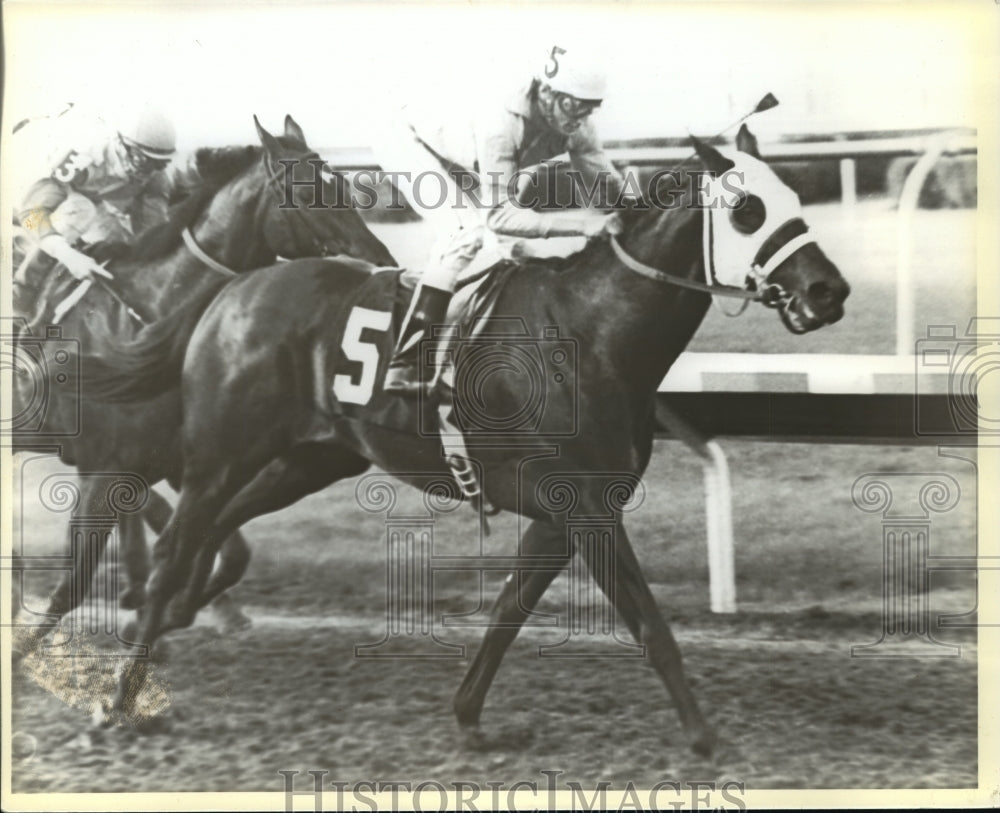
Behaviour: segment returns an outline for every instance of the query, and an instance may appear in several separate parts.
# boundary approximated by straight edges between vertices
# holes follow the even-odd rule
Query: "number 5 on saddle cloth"
[[[435,326],[419,348],[419,379],[429,384],[418,399],[403,399],[380,388],[397,329],[410,300],[409,275],[385,270],[360,289],[351,305],[333,368],[333,411],[348,422],[364,422],[367,435],[384,432],[395,446],[413,444],[414,458],[431,453],[430,444],[442,451],[462,494],[478,509],[483,496],[470,447],[511,445],[526,446],[577,434],[576,394],[577,388],[577,356],[575,340],[560,337],[556,326],[543,327],[540,335],[532,335],[520,316],[495,313],[499,298],[513,273],[531,273],[523,261],[504,261],[463,281],[451,302],[445,324]],[[386,302],[393,302],[392,312],[385,311]]]

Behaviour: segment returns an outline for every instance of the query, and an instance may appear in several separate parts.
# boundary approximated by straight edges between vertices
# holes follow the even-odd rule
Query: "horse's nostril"
[[[811,284],[808,289],[808,297],[810,301],[818,305],[828,305],[833,299],[833,289],[825,282],[819,281]]]

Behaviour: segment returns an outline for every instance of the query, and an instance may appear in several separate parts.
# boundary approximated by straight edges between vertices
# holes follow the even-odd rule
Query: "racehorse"
[[[65,367],[65,339],[75,340],[87,353],[107,353],[143,328],[138,335],[156,334],[158,320],[183,303],[239,273],[272,264],[279,258],[339,255],[358,256],[380,264],[393,264],[392,256],[352,209],[331,209],[329,201],[344,200],[342,175],[319,175],[321,160],[307,145],[300,126],[287,115],[284,136],[274,137],[254,119],[261,145],[201,150],[196,153],[200,182],[171,212],[166,222],[140,235],[132,247],[111,246],[113,284],[94,283],[61,318],[59,342],[45,333],[61,303],[76,297],[73,279],[52,269],[44,279],[27,281],[41,296],[38,314],[16,340],[22,375],[15,375],[15,415],[31,413],[39,382],[32,375],[39,366],[54,371]],[[108,480],[92,477],[89,473],[119,473],[141,477],[147,486],[178,475],[179,398],[175,391],[140,404],[98,405],[79,398],[70,383],[52,385],[40,422],[14,435],[15,450],[50,449],[58,443],[60,459],[81,472],[76,510],[106,516]],[[172,512],[165,499],[149,487],[142,512],[119,514],[123,553],[132,583],[122,600],[125,607],[142,605],[148,568],[142,524],[143,518],[159,533]],[[89,585],[107,537],[103,537],[96,557],[80,545],[74,552],[75,565],[48,600],[49,623],[34,627],[16,641],[18,656],[31,651],[59,619],[79,605],[84,596],[73,584]],[[238,532],[224,546],[219,569],[218,592],[238,580],[248,562],[249,548]]]
[[[803,333],[840,320],[849,286],[808,233],[797,197],[760,158],[755,139],[744,125],[731,158],[697,139],[694,148],[713,179],[706,188],[681,182],[670,206],[643,206],[624,212],[621,237],[594,239],[570,258],[505,267],[506,282],[495,298],[493,319],[510,326],[500,341],[541,360],[544,396],[537,419],[479,436],[468,423],[464,438],[488,503],[532,520],[521,541],[517,569],[506,581],[491,613],[491,623],[453,701],[459,725],[475,731],[487,692],[506,649],[554,577],[578,551],[671,693],[690,744],[698,753],[710,753],[716,738],[686,682],[677,645],[654,600],[622,523],[622,509],[651,458],[657,388],[702,321],[714,294],[738,295],[774,307],[791,333]],[[246,275],[174,317],[173,342],[137,346],[87,381],[101,397],[144,398],[183,377],[183,467],[178,505],[154,547],[154,566],[137,640],[149,646],[165,631],[191,623],[203,599],[213,557],[221,541],[253,517],[280,509],[340,479],[359,475],[373,464],[414,485],[428,472],[448,473],[439,438],[419,430],[421,405],[381,390],[399,311],[397,274],[353,260],[304,260]],[[464,378],[456,360],[453,411],[487,404],[494,417],[514,417],[524,406],[525,382],[521,366],[501,360]],[[612,516],[615,542],[609,552],[568,534],[571,509],[574,517]],[[148,662],[134,658],[123,669],[113,709],[127,716],[147,674]],[[736,176],[745,182],[727,208],[720,207],[722,180]],[[551,375],[551,363],[561,364],[566,376]]]

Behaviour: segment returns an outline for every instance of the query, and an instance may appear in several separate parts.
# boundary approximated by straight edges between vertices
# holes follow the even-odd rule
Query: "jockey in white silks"
[[[512,246],[522,239],[574,236],[592,237],[621,230],[617,216],[593,208],[557,211],[537,211],[517,202],[518,181],[526,178],[525,169],[565,153],[587,189],[604,185],[603,200],[616,201],[624,181],[606,156],[589,116],[604,99],[605,80],[602,72],[589,63],[584,53],[554,46],[536,76],[503,102],[462,122],[446,124],[405,107],[405,137],[376,148],[379,162],[418,212],[435,226],[440,238],[433,247],[403,323],[383,388],[408,395],[422,391],[418,376],[418,345],[433,324],[442,323],[459,276],[486,245],[492,259],[511,255]]]
[[[78,246],[110,240],[130,243],[139,232],[166,219],[171,185],[166,169],[176,151],[176,136],[173,124],[162,112],[148,106],[126,126],[116,130],[99,119],[85,120],[84,126],[70,113],[63,129],[70,130],[55,142],[44,177],[36,179],[22,199],[15,216],[23,230],[36,238],[41,251],[63,264],[73,276],[83,279],[95,274],[111,276]]]

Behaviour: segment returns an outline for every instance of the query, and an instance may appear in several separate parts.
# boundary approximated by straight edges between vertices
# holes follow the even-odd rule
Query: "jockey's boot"
[[[386,374],[383,386],[385,391],[408,396],[416,396],[422,392],[424,385],[419,379],[419,348],[421,340],[427,337],[432,325],[444,323],[452,292],[420,284],[413,296],[413,300],[400,331],[400,335]]]

